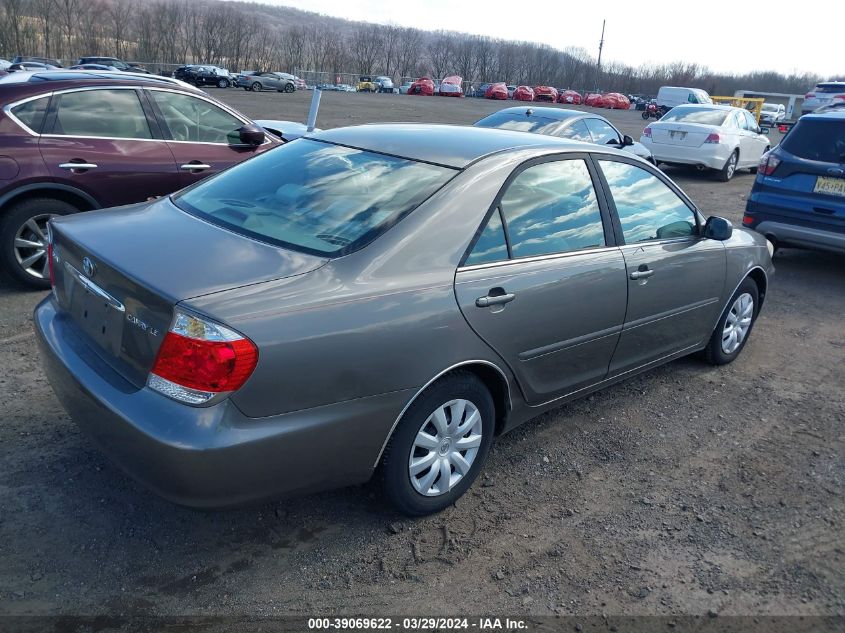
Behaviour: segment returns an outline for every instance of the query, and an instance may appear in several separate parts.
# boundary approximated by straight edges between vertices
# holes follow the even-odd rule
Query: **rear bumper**
[[[100,360],[74,332],[74,326],[57,311],[50,296],[37,306],[34,315],[35,332],[47,377],[58,398],[79,427],[94,440],[105,453],[131,476],[170,501],[194,507],[213,508],[233,506],[281,496],[325,489],[366,481],[372,475],[373,467],[392,424],[415,390],[405,390],[259,419],[245,417],[229,399],[207,408],[191,407],[175,402],[149,389],[135,389]]]
[[[697,148],[686,147],[661,143],[656,143],[641,139],[641,143],[650,151],[657,162],[701,166],[712,169],[723,169],[733,149],[727,145],[714,143],[710,144],[704,144]]]
[[[824,230],[769,220],[763,220],[752,227],[758,232],[768,237],[772,237],[779,243],[783,245],[790,245],[798,247],[825,250],[845,254],[845,235]]]

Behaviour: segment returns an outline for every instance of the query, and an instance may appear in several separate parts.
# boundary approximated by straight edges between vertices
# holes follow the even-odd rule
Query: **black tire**
[[[735,174],[738,162],[739,154],[739,150],[735,150],[728,159],[722,169],[717,172],[717,179],[722,182],[729,182]]]
[[[641,116],[644,120],[648,120],[649,118],[649,113],[645,111],[643,111]]]
[[[755,281],[749,277],[746,277],[730,299],[713,332],[704,352],[704,357],[707,362],[714,365],[723,365],[733,362],[742,351],[750,336],[759,311],[759,289]],[[750,295],[753,301],[751,321],[738,347],[730,352],[726,352],[722,345],[722,341],[726,322],[738,298],[746,293]]]
[[[472,484],[483,466],[491,446],[495,427],[495,407],[491,394],[482,382],[473,373],[458,371],[440,379],[426,389],[411,405],[402,417],[385,449],[379,468],[382,486],[385,496],[397,510],[409,516],[421,516],[441,511],[454,503]],[[425,496],[414,488],[409,471],[409,461],[417,435],[428,419],[440,407],[454,399],[466,399],[478,409],[482,422],[481,443],[468,471],[448,492],[437,496]],[[439,480],[439,474],[432,484]]]
[[[26,228],[27,221],[47,215],[54,216],[68,215],[78,212],[78,208],[66,202],[51,198],[33,198],[11,205],[0,217],[0,264],[4,272],[16,281],[32,288],[46,289],[50,287],[49,275],[46,266],[46,247],[43,261],[41,258],[27,269],[23,268],[18,257],[34,256],[40,249],[35,248],[16,251],[15,239],[22,231],[24,239],[34,240],[34,234]],[[33,266],[41,267],[42,260],[44,264],[42,277],[32,270]],[[37,222],[43,224],[43,218]]]
[[[285,93],[291,93],[295,92],[296,89],[294,85],[295,84],[289,83],[285,85],[284,90]]]
[[[253,82],[250,86],[250,90],[254,92],[261,91],[263,88],[262,84],[258,82]]]
[[[230,81],[224,78],[220,78],[217,82],[217,87],[223,89],[228,88],[230,85]]]

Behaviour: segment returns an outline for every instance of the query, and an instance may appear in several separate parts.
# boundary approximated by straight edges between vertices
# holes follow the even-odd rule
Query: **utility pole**
[[[599,88],[599,84],[601,80],[601,63],[602,51],[604,42],[605,26],[606,21],[607,20],[603,19],[602,32],[599,47],[597,66],[596,81],[596,92]]]

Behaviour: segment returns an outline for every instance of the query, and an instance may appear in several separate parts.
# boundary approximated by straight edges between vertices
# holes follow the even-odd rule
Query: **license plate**
[[[119,356],[121,348],[123,327],[123,314],[116,310],[100,297],[93,293],[75,280],[70,289],[70,314],[81,330],[91,338],[93,342],[114,356]]]
[[[687,133],[683,131],[670,131],[670,137],[673,139],[677,138],[682,141],[685,137]]]
[[[845,196],[845,178],[818,177],[815,184],[814,193],[820,193],[830,195]]]

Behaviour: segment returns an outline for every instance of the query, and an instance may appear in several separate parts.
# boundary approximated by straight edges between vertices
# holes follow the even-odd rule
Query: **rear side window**
[[[501,210],[497,208],[466,260],[465,265],[473,265],[498,261],[507,260],[508,258],[507,243],[501,218]]]
[[[783,140],[781,144],[785,150],[798,157],[810,160],[832,163],[845,163],[845,119],[813,119],[801,118],[794,128]]]
[[[102,89],[66,93],[61,95],[56,119],[52,133],[71,136],[100,137],[134,139],[148,139],[152,138],[147,119],[135,90]]]
[[[513,258],[525,257],[572,251],[605,245],[603,226],[595,192],[588,168],[583,160],[575,159],[542,163],[525,169],[512,181],[502,198],[500,205],[507,227]]]
[[[32,100],[20,105],[16,106],[11,109],[12,114],[28,128],[37,134],[40,133],[49,101],[49,97],[43,97],[38,99]]]

